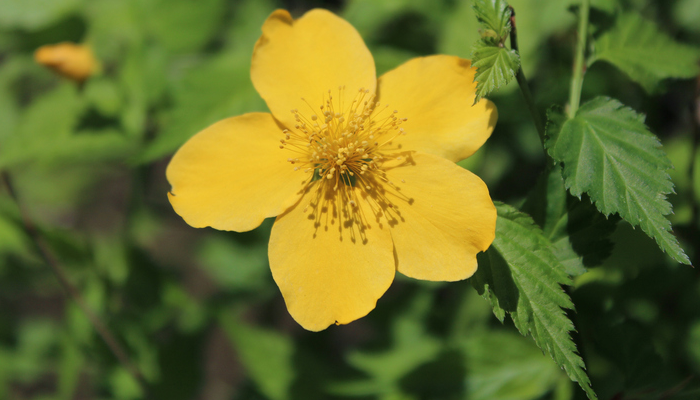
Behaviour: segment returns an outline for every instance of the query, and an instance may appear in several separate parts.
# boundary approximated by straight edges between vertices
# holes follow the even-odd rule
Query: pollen
[[[302,173],[306,174],[306,187],[317,186],[318,193],[308,206],[312,208],[325,198],[332,197],[340,201],[340,210],[345,206],[352,210],[356,208],[358,190],[365,199],[370,199],[372,209],[393,209],[393,204],[384,196],[385,184],[395,189],[395,185],[390,183],[383,165],[390,160],[401,161],[395,139],[407,133],[401,125],[408,119],[397,117],[399,111],[380,104],[369,90],[359,88],[350,104],[343,104],[345,87],[340,86],[336,97],[329,89],[321,104],[314,105],[302,98],[308,107],[308,112],[291,109],[295,122],[293,129],[283,129],[279,147],[296,154],[287,160]]]

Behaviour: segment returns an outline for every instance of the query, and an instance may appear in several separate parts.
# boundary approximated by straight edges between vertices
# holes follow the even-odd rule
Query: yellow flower
[[[467,60],[443,55],[413,59],[377,79],[373,58],[354,27],[328,11],[317,9],[294,21],[286,10],[277,10],[265,21],[252,58],[251,78],[272,113],[251,113],[223,120],[194,135],[174,156],[166,173],[172,188],[169,198],[176,212],[192,227],[211,227],[222,230],[247,231],[259,226],[265,218],[277,216],[269,243],[269,264],[292,317],[307,330],[319,331],[334,323],[345,324],[367,315],[391,284],[396,271],[417,279],[451,281],[466,279],[477,270],[476,254],[487,249],[495,237],[496,212],[485,184],[475,175],[453,163],[472,155],[491,134],[498,116],[494,105],[486,99],[472,106],[475,91],[474,72]]]
[[[95,73],[98,68],[98,64],[93,55],[91,48],[86,45],[77,45],[73,43],[64,42],[53,45],[46,45],[39,48],[35,51],[34,56],[36,62],[49,68],[55,71],[66,78],[79,82],[83,81]]]

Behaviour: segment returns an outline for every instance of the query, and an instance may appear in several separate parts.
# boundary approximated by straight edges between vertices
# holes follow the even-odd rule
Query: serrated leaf
[[[510,19],[511,13],[509,9],[508,4],[505,0],[475,0],[473,5],[476,17],[482,28],[481,36],[493,44],[503,43],[510,32]]]
[[[520,59],[518,54],[513,50],[509,50],[503,47],[489,45],[486,40],[479,40],[475,46],[472,55],[472,67],[478,68],[474,79],[477,83],[475,104],[483,97],[487,95],[494,90],[506,85],[515,77],[520,66]]]
[[[569,119],[560,108],[552,108],[548,113],[547,137],[545,145],[549,154],[554,160],[563,164],[563,174],[566,186],[573,195],[579,197],[585,192],[604,215],[616,213],[633,225],[640,226],[645,233],[656,240],[659,247],[680,263],[689,264],[689,259],[671,232],[671,224],[664,216],[671,213],[673,207],[666,199],[666,195],[673,192],[673,185],[667,172],[673,166],[662,150],[660,142],[644,125],[644,114],[638,114],[618,101],[607,97],[598,97],[581,106],[574,117]]]
[[[623,71],[632,79],[642,85],[647,92],[652,92],[661,80],[668,78],[690,78],[700,73],[700,49],[682,44],[675,41],[663,32],[652,22],[644,19],[640,16],[635,14],[621,14],[617,19],[612,29],[601,36],[595,41],[595,51],[588,65],[600,59],[611,63]]]
[[[521,209],[530,214],[538,225],[542,228],[544,234],[552,243],[554,253],[562,264],[566,267],[567,274],[577,276],[586,272],[588,267],[599,265],[610,255],[613,245],[608,238],[614,231],[619,218],[615,216],[607,218],[597,211],[588,198],[578,199],[567,193],[560,166],[554,166],[543,173]]]
[[[552,250],[551,244],[536,225],[530,216],[504,204],[497,203],[498,216],[496,230],[496,237],[491,247],[479,260],[479,267],[472,282],[479,293],[491,300],[496,298],[499,304],[493,304],[497,313],[508,312],[519,331],[524,335],[529,334],[541,350],[550,355],[559,366],[563,368],[571,380],[579,383],[590,399],[596,398],[585,370],[584,362],[576,352],[576,347],[570,336],[570,332],[574,330],[574,326],[564,313],[563,308],[573,309],[573,304],[560,285],[569,285],[572,281],[565,271],[565,267],[558,261]]]

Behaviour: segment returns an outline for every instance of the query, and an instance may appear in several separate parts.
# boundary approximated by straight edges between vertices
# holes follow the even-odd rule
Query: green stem
[[[582,0],[581,6],[579,10],[578,38],[574,64],[574,69],[571,84],[569,107],[569,117],[573,118],[578,110],[580,102],[584,71],[585,55],[589,14],[590,0]]]
[[[545,128],[541,116],[538,111],[535,105],[534,100],[528,86],[528,84],[524,74],[521,67],[516,76],[516,78],[531,115],[541,141],[544,145],[545,135]]]
[[[526,78],[523,71],[522,66],[520,66],[516,75],[516,79],[518,83],[538,133],[540,139],[543,145],[545,140],[545,126],[541,116],[537,109]],[[515,20],[515,13],[513,7],[509,7],[511,14],[510,20],[511,24],[510,39],[511,49],[519,53],[517,38],[517,32]]]
[[[92,326],[108,347],[115,357],[140,386],[144,395],[147,393],[147,384],[141,373],[132,362],[113,334],[87,304],[78,290],[70,281],[67,274],[32,220],[22,205],[12,183],[10,175],[7,171],[0,171],[0,182],[4,183],[8,193],[18,207],[25,232],[31,238],[43,260],[50,268],[67,294],[77,305],[88,319]]]

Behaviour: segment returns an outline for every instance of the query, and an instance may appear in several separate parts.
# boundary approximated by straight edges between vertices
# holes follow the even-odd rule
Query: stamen
[[[296,108],[289,110],[293,115],[295,124],[293,129],[283,128],[279,147],[293,152],[294,156],[287,159],[294,171],[301,171],[307,176],[304,189],[315,186],[316,193],[310,203],[303,208],[305,213],[309,208],[317,223],[332,221],[343,216],[358,224],[368,220],[360,215],[362,208],[358,208],[357,190],[368,194],[362,197],[376,218],[383,217],[396,219],[398,207],[386,195],[391,194],[401,198],[398,188],[387,177],[383,164],[389,160],[403,161],[404,157],[396,154],[398,147],[392,143],[400,136],[407,133],[401,125],[408,119],[396,117],[399,111],[389,109],[389,105],[382,105],[368,89],[359,88],[351,102],[345,101],[345,86],[338,86],[338,99],[334,98],[330,89],[318,107],[314,106],[305,99],[301,98],[311,112],[305,114]],[[336,194],[332,203],[324,193],[332,189]]]

